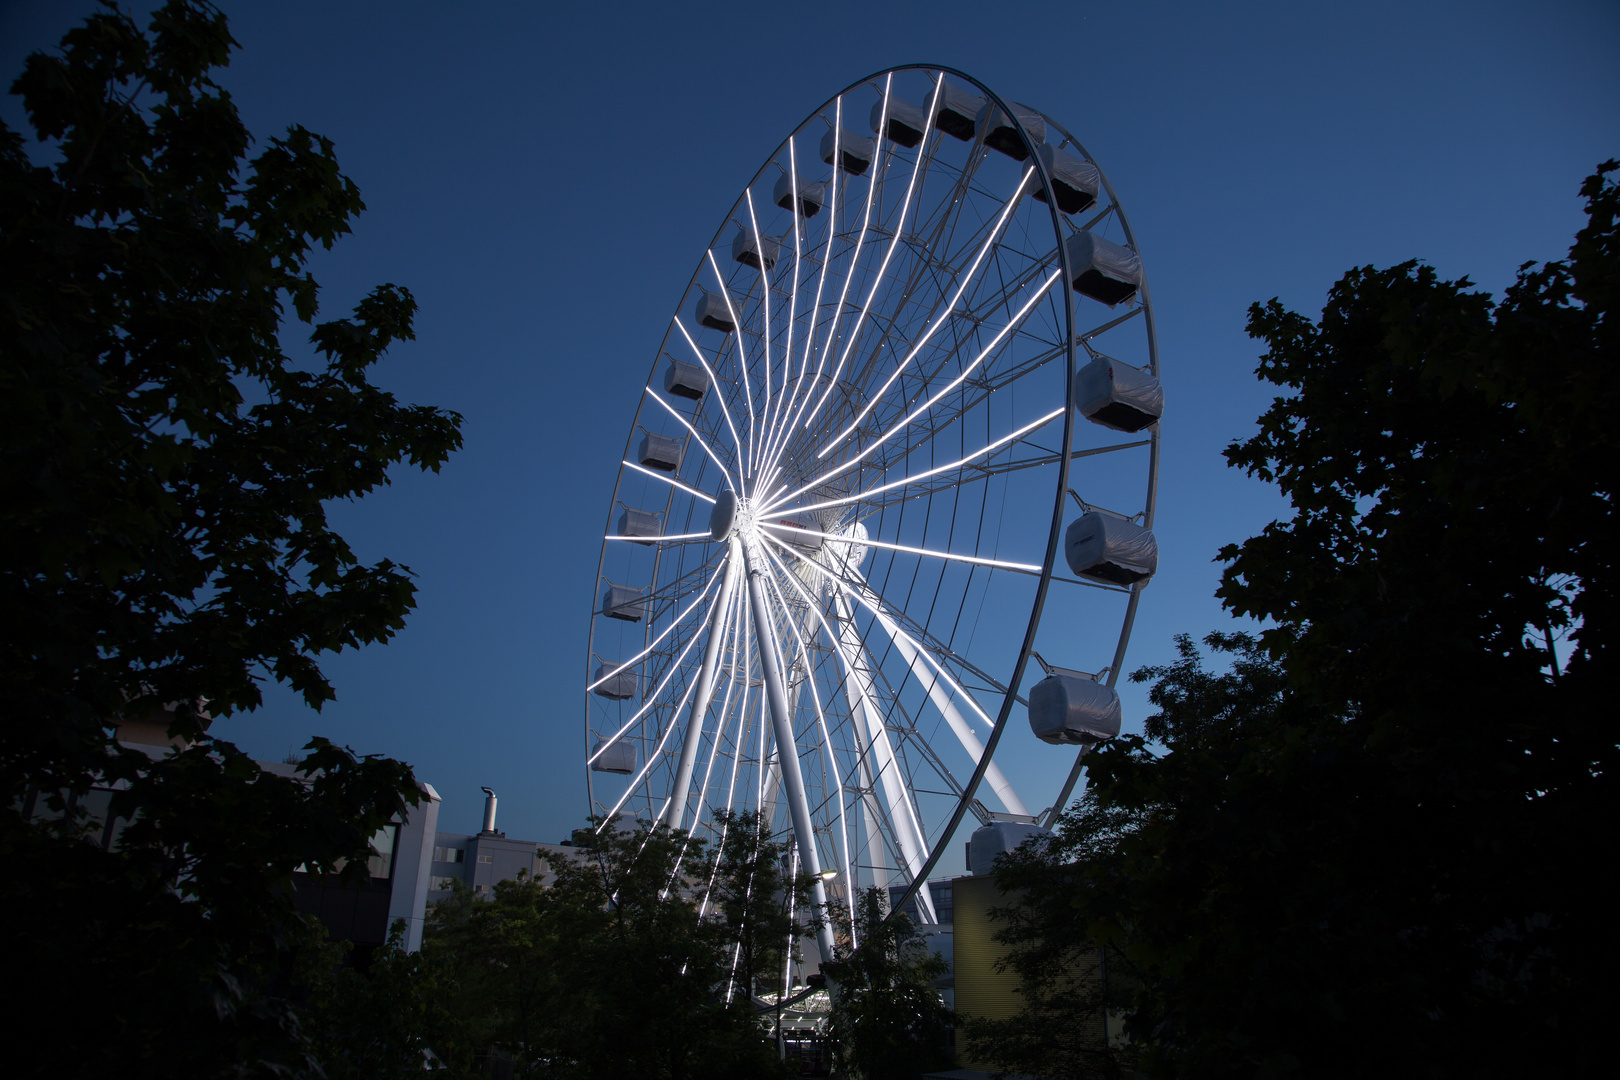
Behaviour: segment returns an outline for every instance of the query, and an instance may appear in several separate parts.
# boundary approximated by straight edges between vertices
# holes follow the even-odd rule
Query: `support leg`
[[[668,810],[668,825],[677,830],[684,826],[686,808],[695,761],[700,745],[705,718],[713,695],[716,667],[727,627],[727,615],[735,589],[739,565],[734,552],[728,558],[721,591],[715,605],[704,650],[698,684],[690,709],[688,722]]]
[[[813,899],[825,915],[827,904],[825,884],[820,877],[821,870],[812,820],[810,815],[780,661],[767,604],[765,584],[762,578],[766,564],[762,554],[752,549],[757,539],[744,540],[733,537],[734,550],[741,548],[772,725],[800,858],[806,871],[815,877]],[[818,948],[825,959],[834,956],[832,928],[824,918],[817,936]]]

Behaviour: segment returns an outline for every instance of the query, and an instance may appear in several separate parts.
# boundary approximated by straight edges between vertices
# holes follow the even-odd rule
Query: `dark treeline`
[[[788,877],[788,845],[770,840],[752,812],[720,816],[718,851],[682,832],[641,824],[634,828],[587,828],[574,833],[574,857],[554,861],[555,880],[546,884],[525,875],[496,884],[486,899],[458,881],[452,897],[432,905],[421,952],[407,955],[396,940],[373,956],[365,971],[343,965],[339,949],[315,950],[304,977],[310,992],[303,1010],[317,1055],[331,1080],[416,1076],[427,1062],[452,1077],[506,1076],[590,1080],[707,1077],[766,1078],[799,1075],[802,1062],[771,1038],[772,1006],[782,989],[790,945],[814,932],[810,877]],[[928,1068],[951,1068],[950,1016],[932,985],[946,965],[923,944],[904,915],[887,920],[887,896],[873,888],[852,913],[840,903],[832,905],[838,955],[822,969],[837,989],[817,1040],[841,1075],[886,1080],[915,1077]]]

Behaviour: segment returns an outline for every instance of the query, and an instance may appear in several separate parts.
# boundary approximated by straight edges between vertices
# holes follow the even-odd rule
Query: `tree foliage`
[[[875,886],[860,894],[854,913],[834,910],[833,923],[853,927],[854,936],[839,939],[835,961],[821,965],[834,987],[828,1034],[841,1073],[862,1080],[913,1080],[929,1070],[953,1068],[950,1040],[951,1017],[934,984],[948,970],[945,961],[930,950],[903,912],[889,917],[885,891]]]
[[[456,1010],[454,970],[442,955],[404,950],[404,920],[396,920],[384,945],[373,951],[364,970],[348,962],[348,944],[330,944],[310,950],[301,980],[307,993],[302,1010],[314,1053],[328,1080],[406,1080],[430,1070],[460,1077],[476,1073],[468,1020]]]
[[[714,874],[713,917],[730,957],[727,996],[742,1005],[767,988],[779,993],[791,943],[813,934],[821,916],[813,907],[811,877],[790,872],[791,844],[772,839],[759,811],[720,811],[714,819],[722,837]]]
[[[1130,990],[1128,1029],[1145,1069],[1164,1076],[1510,1076],[1596,1068],[1616,947],[1608,900],[1614,875],[1600,838],[1620,816],[1614,774],[1615,486],[1620,470],[1612,418],[1620,408],[1613,300],[1620,274],[1620,203],[1609,162],[1583,185],[1589,218],[1564,262],[1524,266],[1501,301],[1417,263],[1351,270],[1333,288],[1318,320],[1267,303],[1250,309],[1250,333],[1267,345],[1258,373],[1282,389],[1254,436],[1228,449],[1230,463],[1280,487],[1294,514],[1220,554],[1228,563],[1219,595],[1232,612],[1264,621],[1261,634],[1211,635],[1207,645],[1235,661],[1229,673],[1212,672],[1186,637],[1177,663],[1135,674],[1154,683],[1149,738],[1120,738],[1091,756],[1091,801],[1072,811],[1042,860],[1011,864],[1008,882],[1035,888],[1044,873],[1068,882],[1069,901],[1052,888],[1041,928],[1054,939],[1100,943]]]
[[[423,950],[455,975],[455,1011],[468,1024],[471,1043],[512,1061],[517,1074],[607,1080],[620,1078],[773,1077],[782,1072],[772,1048],[765,1042],[748,994],[726,992],[735,976],[731,963],[739,943],[764,937],[755,906],[726,917],[703,911],[693,899],[693,884],[713,870],[703,842],[663,826],[589,828],[575,833],[576,859],[554,864],[555,881],[547,887],[526,876],[496,884],[488,901],[463,888],[433,908]]]
[[[0,815],[0,854],[9,866],[0,911],[19,943],[11,963],[31,975],[6,991],[8,1014],[19,1027],[51,1031],[66,1014],[78,1031],[64,1040],[17,1046],[24,1071],[119,1071],[122,1075],[311,1072],[309,1041],[285,992],[290,960],[308,941],[287,893],[295,866],[324,870],[344,859],[359,878],[373,832],[420,797],[407,766],[312,742],[300,781],[267,774],[233,746],[206,736],[207,718],[257,706],[264,678],[287,682],[315,707],[334,695],[315,659],[322,653],[389,639],[414,603],[409,570],[386,560],[365,565],[326,521],[325,504],[374,490],[398,461],[435,470],[460,443],[458,415],[400,403],[367,379],[389,345],[410,338],[415,302],[403,287],[380,285],[345,318],[317,323],[318,287],[306,263],[345,234],[363,205],[328,141],[297,126],[255,149],[230,97],[210,77],[235,47],[221,12],[199,0],[171,0],[144,29],[110,6],[67,34],[58,53],[34,53],[15,84],[37,141],[0,126],[0,607],[8,632],[0,649],[0,782],[9,811]],[[115,723],[158,715],[189,748],[157,761],[112,739]],[[92,785],[117,789],[110,812],[130,823],[114,852],[84,842],[83,798]],[[314,347],[306,358],[289,354],[280,335],[288,305]]]

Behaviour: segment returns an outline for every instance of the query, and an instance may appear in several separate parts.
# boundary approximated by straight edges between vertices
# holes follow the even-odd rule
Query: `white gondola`
[[[1059,210],[1066,214],[1080,213],[1095,205],[1101,188],[1101,174],[1095,166],[1079,157],[1047,144],[1042,144],[1038,150],[1038,156],[1050,177]],[[1043,185],[1035,185],[1032,194],[1038,201],[1047,202],[1047,194]]]
[[[887,100],[887,109],[885,115],[885,102],[881,100],[873,106],[868,124],[872,131],[906,148],[916,147],[921,141],[929,125],[925,109],[891,94]]]
[[[747,227],[740,229],[732,244],[732,253],[734,260],[752,268],[768,270],[774,266],[780,256],[781,246],[773,240],[756,236],[753,229]]]
[[[626,700],[634,697],[638,690],[636,672],[631,668],[618,669],[620,665],[603,663],[597,667],[593,681],[596,685],[593,692],[600,696],[614,700]]]
[[[797,181],[797,193],[799,200],[801,215],[806,219],[814,217],[822,208],[825,200],[825,184],[818,181],[810,181],[801,176]],[[794,180],[785,172],[777,181],[773,189],[773,200],[776,205],[784,209],[792,209],[794,190]]]
[[[1097,511],[1090,511],[1074,521],[1068,528],[1065,538],[1065,558],[1077,577],[1122,586],[1144,583],[1156,572],[1158,553],[1156,541],[1150,530],[1125,519]]]
[[[820,146],[820,157],[823,162],[831,165],[836,151],[840,158],[840,168],[849,175],[862,176],[870,166],[875,152],[875,140],[867,136],[856,135],[846,129],[835,138],[835,132],[830,130],[823,136]]]
[[[684,448],[681,440],[649,432],[644,437],[638,449],[637,460],[645,467],[668,472],[675,472],[679,470]]]
[[[984,107],[985,99],[949,81],[945,81],[943,90],[938,93],[934,124],[937,129],[961,141],[970,141],[975,134],[978,113]]]
[[[736,329],[731,312],[724,296],[710,293],[700,288],[694,311],[694,319],[701,326],[727,333],[732,333]]]
[[[1075,291],[1113,307],[1135,297],[1141,286],[1143,275],[1140,257],[1132,249],[1113,243],[1086,230],[1071,235],[1065,242],[1072,276],[1071,284]]]
[[[1135,433],[1158,423],[1163,414],[1164,396],[1160,381],[1150,373],[1111,358],[1097,357],[1080,369],[1075,380],[1074,404],[1087,419],[1102,426],[1128,433]]]
[[[996,862],[999,857],[1015,850],[1032,838],[1038,843],[1051,835],[1049,831],[1031,822],[996,820],[978,828],[970,838],[967,851],[968,873],[974,876],[986,876],[994,872]]]
[[[1036,737],[1049,744],[1068,745],[1097,743],[1117,736],[1121,727],[1122,712],[1119,697],[1112,688],[1101,683],[1074,675],[1054,673],[1044,679],[1031,690],[1028,700],[1028,715],[1031,728]]]
[[[608,746],[605,739],[598,741],[593,749],[595,757],[590,766],[592,771],[628,775],[634,773],[636,765],[636,754],[634,746],[623,739]]]
[[[692,400],[701,400],[709,387],[709,375],[702,366],[674,359],[666,371],[664,382],[665,391],[676,396]]]
[[[977,114],[977,128],[985,145],[1021,162],[1028,159],[1030,151],[1012,118],[1005,112],[988,102]],[[1040,146],[1046,138],[1046,124],[1042,115],[1027,107],[1014,103],[1009,106],[1012,113],[1028,134],[1030,144]]]
[[[609,583],[602,596],[601,614],[607,617],[629,622],[639,622],[646,616],[648,601],[647,591]]]
[[[662,533],[658,513],[629,508],[625,508],[618,522],[617,535],[629,538],[658,538]],[[652,539],[636,539],[634,542],[650,546],[654,543]]]

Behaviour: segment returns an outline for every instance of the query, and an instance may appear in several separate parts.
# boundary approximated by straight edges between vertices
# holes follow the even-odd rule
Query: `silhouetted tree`
[[[1036,857],[1009,861],[1006,884],[1032,890],[1047,873],[1050,903],[1036,909],[1053,940],[1102,944],[1130,984],[1128,1029],[1143,1068],[1161,1076],[1509,1076],[1589,1073],[1601,1061],[1616,940],[1610,905],[1616,794],[1613,652],[1620,381],[1613,302],[1620,283],[1620,202],[1608,162],[1583,185],[1589,218],[1564,262],[1524,267],[1501,301],[1416,263],[1346,273],[1317,321],[1270,303],[1251,308],[1249,332],[1267,344],[1259,375],[1283,389],[1253,437],[1227,450],[1232,464],[1281,487],[1294,515],[1220,554],[1229,563],[1219,594],[1232,612],[1265,620],[1261,635],[1211,635],[1208,645],[1235,658],[1231,672],[1212,673],[1186,637],[1177,663],[1136,673],[1154,684],[1147,737],[1117,739],[1090,757],[1091,801],[1066,815],[1063,834]]]
[[[864,1080],[909,1080],[931,1070],[952,1068],[953,1060],[950,1042],[951,1015],[934,984],[948,970],[945,961],[930,950],[904,912],[888,916],[886,892],[874,886],[859,895],[854,913],[833,911],[834,925],[854,926],[853,944],[847,935],[839,941],[835,960],[821,967],[834,984],[828,1034],[841,1072]]]
[[[33,53],[15,84],[38,142],[0,126],[0,609],[7,632],[0,653],[0,855],[8,869],[0,894],[13,971],[0,1005],[15,1029],[56,1036],[18,1040],[8,1056],[17,1074],[148,1076],[318,1072],[288,988],[289,966],[310,935],[288,896],[294,868],[323,872],[348,859],[346,875],[363,881],[370,837],[421,797],[407,766],[312,741],[298,781],[264,773],[233,745],[207,736],[207,718],[258,706],[264,678],[287,682],[315,707],[334,696],[315,659],[323,653],[389,639],[414,603],[409,571],[386,560],[365,566],[326,522],[325,504],[372,491],[399,461],[435,470],[460,443],[458,416],[425,406],[402,406],[367,377],[390,344],[410,337],[415,303],[403,287],[381,285],[346,318],[317,323],[318,286],[305,267],[314,246],[331,247],[363,208],[357,187],[340,173],[331,142],[296,126],[256,152],[229,96],[210,79],[234,46],[222,14],[206,2],[173,0],[153,13],[147,31],[110,6],[67,34],[58,53]],[[115,722],[158,716],[190,747],[157,760],[113,740]],[[296,360],[280,340],[288,306],[315,348]],[[101,847],[103,815],[128,822],[111,851]],[[89,810],[96,786],[117,792]]]

